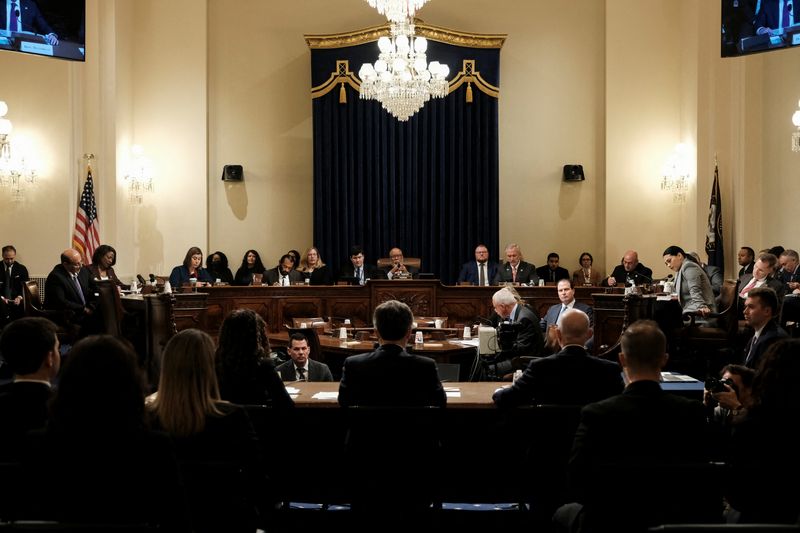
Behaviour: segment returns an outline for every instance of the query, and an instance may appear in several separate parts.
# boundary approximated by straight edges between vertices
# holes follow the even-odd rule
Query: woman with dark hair
[[[169,280],[170,284],[174,287],[180,287],[191,282],[191,280],[195,280],[198,286],[202,286],[206,284],[212,284],[214,280],[208,272],[202,265],[203,253],[199,247],[191,247],[187,252],[182,265],[179,265],[173,268]]]
[[[164,348],[158,391],[148,408],[153,427],[172,435],[188,495],[194,532],[239,531],[255,531],[258,513],[254,501],[263,501],[266,485],[256,434],[245,410],[241,407],[221,400],[214,367],[215,345],[209,334],[196,329],[186,329],[173,336]]]
[[[224,319],[220,330],[216,364],[217,376],[219,381],[221,397],[230,402],[246,405],[254,405],[271,404],[275,407],[292,407],[294,403],[277,373],[269,354],[270,350],[265,321],[251,309],[239,309],[233,311]]]
[[[593,256],[588,252],[583,252],[579,259],[580,268],[574,271],[572,277],[572,281],[573,287],[582,286],[600,286],[603,280],[603,277],[601,272],[593,268]]]
[[[208,273],[215,281],[218,280],[223,283],[232,284],[233,282],[233,276],[229,268],[228,259],[224,253],[220,251],[216,251],[208,256],[206,266]]]
[[[300,264],[301,260],[301,259],[299,251],[292,249],[287,252],[287,255],[290,255],[293,259],[293,269],[297,270]]]
[[[109,280],[122,289],[127,289],[130,287],[122,283],[115,274],[113,267],[116,262],[116,251],[112,246],[103,244],[97,247],[92,256],[92,264],[88,266],[90,272],[93,279],[97,281],[104,280]]]
[[[305,253],[301,260],[297,270],[303,274],[304,278],[309,280],[309,285],[329,285],[333,284],[333,277],[327,266],[322,259],[317,247],[310,247]]]
[[[49,424],[45,432],[34,436],[26,458],[32,479],[47,480],[48,492],[58,497],[42,497],[41,492],[31,499],[34,505],[42,505],[35,518],[48,517],[62,522],[154,524],[168,531],[189,531],[183,488],[171,441],[166,434],[146,430],[144,420],[144,378],[137,364],[136,355],[128,345],[110,335],[90,336],[75,344],[66,360],[52,405]]]
[[[664,249],[663,256],[665,265],[676,273],[675,278],[675,285],[676,295],[683,312],[697,313],[704,317],[711,313],[716,312],[716,304],[710,280],[704,270],[680,247],[674,245]]]
[[[754,378],[750,404],[742,421],[732,427],[732,452],[729,463],[732,470],[726,498],[734,510],[728,520],[746,523],[773,523],[796,524],[800,515],[800,459],[797,452],[800,447],[800,428],[796,422],[797,414],[800,410],[800,397],[797,393],[797,385],[800,381],[800,339],[787,339],[775,343],[765,353]]]
[[[236,285],[242,286],[253,285],[254,274],[264,275],[265,268],[259,254],[256,250],[250,249],[244,254],[241,265],[235,275],[233,284]]]

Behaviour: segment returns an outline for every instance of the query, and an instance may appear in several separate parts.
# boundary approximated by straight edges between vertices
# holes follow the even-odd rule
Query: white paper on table
[[[338,391],[321,391],[316,393],[312,397],[313,399],[322,400],[334,400],[338,399]]]

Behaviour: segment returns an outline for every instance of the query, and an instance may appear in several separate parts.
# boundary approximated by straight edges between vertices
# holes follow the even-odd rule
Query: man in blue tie
[[[94,295],[95,291],[90,272],[83,264],[81,255],[77,250],[68,249],[61,253],[61,263],[55,266],[48,276],[45,283],[45,308],[51,310],[68,310],[74,313],[71,322],[81,325],[81,331],[85,334],[95,332],[96,321]]]
[[[360,245],[356,245],[350,248],[350,264],[345,265],[340,271],[339,276],[339,280],[350,281],[354,281],[354,284],[363,285],[370,279],[386,279],[386,272],[374,266],[366,264],[363,249]]]

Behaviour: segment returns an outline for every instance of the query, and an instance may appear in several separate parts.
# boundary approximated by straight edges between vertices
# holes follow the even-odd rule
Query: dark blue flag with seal
[[[719,179],[718,164],[715,163],[714,179],[712,189],[709,210],[705,247],[708,258],[707,264],[713,266],[718,266],[724,273],[724,255],[722,229],[722,210],[719,183]]]

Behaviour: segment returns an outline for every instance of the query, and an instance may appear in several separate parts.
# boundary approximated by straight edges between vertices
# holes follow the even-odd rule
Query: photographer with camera
[[[732,426],[742,418],[751,402],[752,386],[755,371],[742,365],[730,364],[723,368],[720,374],[720,378],[710,377],[705,381],[705,386],[703,402],[707,409],[707,418],[710,428],[710,435],[712,439],[712,450],[719,451],[722,460],[726,454]]]

